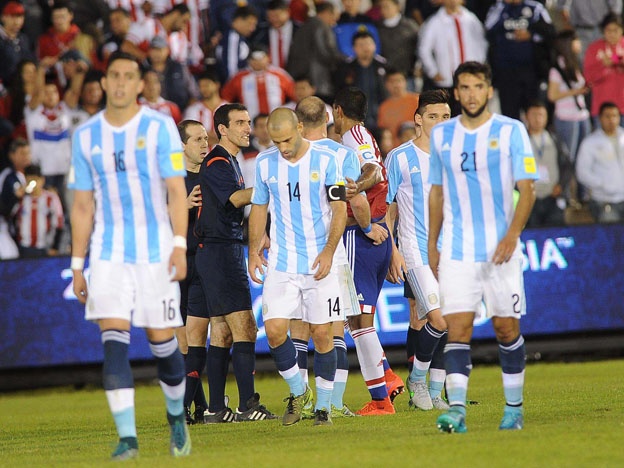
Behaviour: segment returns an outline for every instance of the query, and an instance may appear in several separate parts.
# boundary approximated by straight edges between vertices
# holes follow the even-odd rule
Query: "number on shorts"
[[[520,306],[520,297],[518,294],[514,294],[512,295],[513,305],[513,312],[517,314],[519,314],[521,313]]]
[[[327,300],[328,304],[329,317],[332,317],[332,311],[336,316],[340,316],[340,310],[339,297],[336,297],[334,302],[331,298]]]
[[[174,320],[176,315],[176,311],[174,307],[173,306],[175,301],[172,299],[166,300],[166,299],[162,301],[163,307],[163,319],[166,321],[170,320]]]

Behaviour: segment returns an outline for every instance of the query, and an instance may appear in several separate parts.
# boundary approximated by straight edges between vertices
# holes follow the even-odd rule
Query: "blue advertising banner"
[[[624,225],[593,225],[533,230],[528,230],[522,235],[527,299],[527,314],[522,320],[523,333],[526,337],[603,330],[624,330]],[[84,320],[84,307],[79,304],[72,291],[72,277],[67,257],[35,260],[0,261],[0,309],[2,316],[0,331],[0,369],[97,363],[102,361],[102,349],[97,326]],[[386,283],[378,302],[376,324],[382,344],[386,346],[403,346],[409,319],[407,301],[403,297],[403,286]],[[259,327],[257,349],[258,353],[269,353],[261,315],[261,286],[252,283],[253,308]],[[130,357],[134,359],[151,359],[148,343],[142,330],[133,330]],[[474,339],[487,339],[495,337],[488,319],[475,322]]]

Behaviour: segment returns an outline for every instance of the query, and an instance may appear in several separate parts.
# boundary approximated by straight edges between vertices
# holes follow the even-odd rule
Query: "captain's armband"
[[[346,201],[346,188],[344,183],[337,184],[326,186],[327,196],[330,202],[333,201]]]

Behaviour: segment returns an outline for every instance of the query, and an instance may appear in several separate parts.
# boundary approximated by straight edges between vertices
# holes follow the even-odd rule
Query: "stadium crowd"
[[[622,130],[617,125],[610,130],[609,118],[624,121],[624,39],[622,33],[622,0],[608,0],[589,7],[587,2],[568,0],[537,2],[530,0],[481,1],[443,0],[381,0],[370,4],[357,0],[318,2],[299,0],[254,0],[244,5],[232,1],[174,0],[15,1],[1,2],[0,55],[0,123],[2,207],[0,225],[3,241],[2,258],[65,253],[69,243],[67,214],[71,201],[65,187],[70,164],[70,143],[73,130],[101,109],[105,98],[99,81],[110,53],[120,48],[141,58],[147,70],[141,104],[172,116],[176,122],[186,119],[199,120],[208,131],[211,146],[217,143],[212,121],[213,112],[224,102],[244,103],[254,121],[254,144],[239,156],[243,170],[252,173],[255,155],[267,145],[266,131],[255,124],[278,106],[293,106],[305,97],[316,94],[330,104],[336,91],[346,86],[357,86],[366,93],[369,103],[365,124],[378,139],[383,155],[415,135],[412,112],[421,90],[442,88],[452,91],[451,71],[466,60],[490,61],[498,97],[494,104],[503,115],[525,120],[539,161],[538,203],[529,226],[550,225],[564,223],[566,207],[578,210],[585,205],[594,221],[617,221],[622,218],[624,195],[619,187],[624,177]],[[25,169],[33,164],[47,190],[30,193]],[[607,102],[606,114],[618,114],[602,119],[601,108]],[[453,115],[459,112],[456,101],[452,102]],[[602,142],[599,152],[590,141]],[[543,109],[530,114],[527,109]]]

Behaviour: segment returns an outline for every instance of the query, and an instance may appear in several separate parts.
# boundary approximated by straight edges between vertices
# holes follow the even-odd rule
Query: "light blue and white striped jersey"
[[[398,245],[408,268],[411,269],[428,264],[427,239],[429,218],[428,199],[431,186],[428,182],[430,167],[430,155],[419,148],[410,140],[394,149],[389,153],[385,161],[388,179],[388,188],[387,203],[397,202],[399,214],[398,219]]]
[[[91,238],[90,257],[121,263],[139,264],[160,262],[168,258],[173,247],[173,234],[167,208],[167,191],[164,178],[186,175],[180,137],[174,122],[171,118],[143,106],[138,113],[122,127],[113,127],[105,119],[102,111],[77,128],[72,139],[72,167],[70,171],[69,188],[76,190],[94,191],[95,205],[95,224]]]
[[[494,113],[491,118],[477,129],[471,130],[465,128],[457,117],[437,125],[431,131],[431,161],[429,182],[434,185],[442,185],[444,198],[443,225],[444,236],[441,252],[442,257],[458,260],[482,262],[491,260],[498,244],[506,234],[514,214],[513,189],[516,181],[526,179],[538,179],[536,164],[527,131],[521,122]]]
[[[274,146],[257,155],[255,183],[252,198],[252,204],[268,204],[271,215],[271,226],[270,230],[271,246],[268,259],[269,268],[284,272],[304,274],[313,274],[312,264],[326,245],[332,214],[325,186],[344,184],[336,153],[314,142],[310,142],[310,147],[305,155],[295,163],[291,163],[282,157],[278,149]]]
[[[342,175],[346,180],[347,177],[353,180],[357,180],[361,174],[361,170],[359,158],[356,151],[329,138],[325,138],[320,140],[315,140],[314,143],[322,147],[328,148],[332,150],[336,153],[338,166],[341,167]],[[350,265],[344,244],[340,242],[336,249],[334,256],[333,263],[337,265]],[[366,196],[364,192],[356,196]]]

